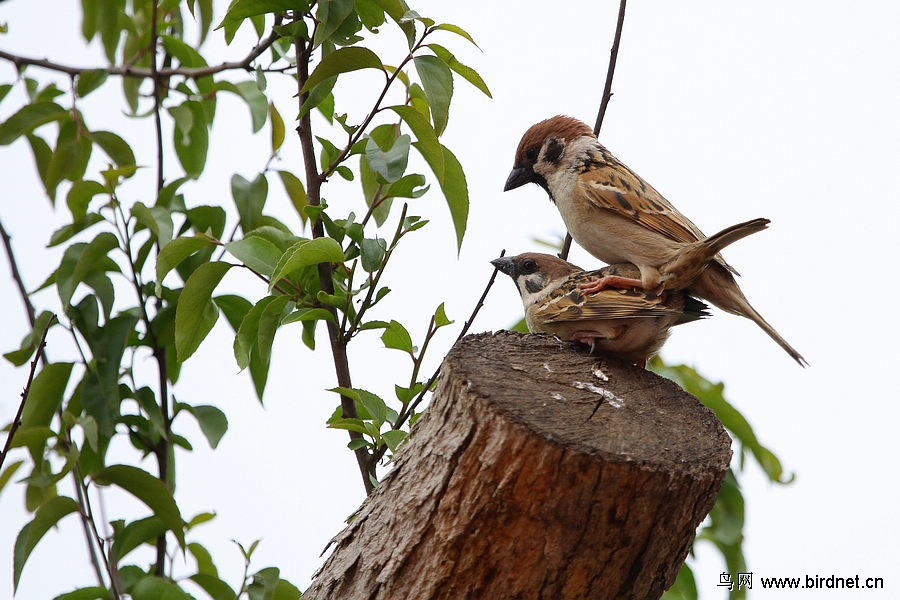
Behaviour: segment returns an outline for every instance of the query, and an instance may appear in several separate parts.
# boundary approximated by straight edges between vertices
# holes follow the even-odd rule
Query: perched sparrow
[[[590,253],[608,264],[631,262],[639,269],[641,285],[645,290],[658,292],[686,287],[689,292],[708,301],[722,309],[751,319],[758,325],[803,367],[807,362],[749,303],[734,279],[735,272],[717,252],[720,248],[743,236],[730,237],[736,233],[746,235],[763,228],[767,222],[763,219],[734,226],[712,237],[724,236],[711,246],[716,252],[706,268],[700,268],[693,282],[678,273],[679,256],[685,258],[691,245],[704,240],[706,236],[652,187],[612,155],[597,139],[588,125],[571,117],[557,116],[535,124],[525,133],[516,152],[515,163],[503,189],[507,191],[531,182],[542,186],[556,205],[572,237]],[[607,286],[616,282],[607,280]]]
[[[491,261],[495,267],[512,278],[518,287],[525,309],[526,322],[530,331],[554,334],[562,339],[575,341],[591,345],[591,350],[644,365],[647,359],[658,351],[668,337],[670,327],[708,316],[706,305],[681,291],[669,292],[661,296],[649,296],[640,288],[621,289],[609,287],[595,293],[586,293],[578,286],[597,277],[618,276],[632,279],[639,275],[638,269],[630,264],[613,265],[597,271],[583,271],[578,267],[552,255],[536,253],[526,253],[513,257],[502,257]]]

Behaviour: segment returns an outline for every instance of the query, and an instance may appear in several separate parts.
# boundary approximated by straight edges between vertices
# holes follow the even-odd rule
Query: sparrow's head
[[[581,268],[555,256],[541,253],[525,253],[517,256],[496,258],[491,262],[496,268],[513,279],[517,286],[524,302],[528,305],[539,300],[551,292],[571,274],[582,271]]]
[[[567,116],[556,116],[540,122],[529,128],[523,136],[516,151],[514,166],[504,186],[504,191],[508,191],[529,183],[537,183],[550,195],[549,187],[545,177],[535,170],[535,165],[539,163],[556,164],[561,159],[567,143],[582,136],[595,137],[591,128],[583,122]]]

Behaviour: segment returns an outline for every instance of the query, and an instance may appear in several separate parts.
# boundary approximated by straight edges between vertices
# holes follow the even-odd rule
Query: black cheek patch
[[[546,149],[544,153],[543,159],[548,162],[556,164],[560,161],[566,144],[561,140],[557,138],[549,138],[546,143]]]
[[[544,276],[535,276],[526,278],[525,283],[526,290],[530,293],[534,294],[542,290],[545,286]]]

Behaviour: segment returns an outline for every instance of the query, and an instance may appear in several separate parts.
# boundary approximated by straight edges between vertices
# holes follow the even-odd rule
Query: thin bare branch
[[[21,395],[21,400],[16,414],[10,426],[10,429],[4,444],[3,450],[0,454],[0,471],[2,471],[3,463],[11,447],[13,439],[17,431],[21,424],[21,420],[25,405],[27,401],[35,375],[40,355],[46,344],[46,338],[50,329],[56,321],[55,314],[48,323],[43,332],[34,358],[31,363],[31,368],[26,385]]]
[[[603,120],[610,100],[612,95],[611,88],[615,70],[623,26],[626,6],[626,0],[621,0],[618,15],[617,24],[612,47],[610,53],[610,57],[606,79],[601,103],[593,131],[595,135],[599,135]]]
[[[612,47],[610,53],[610,58],[604,88],[600,106],[593,131],[594,135],[599,135],[603,120],[610,100],[612,96],[611,88],[615,70],[623,26],[626,6],[626,0],[621,0],[618,13],[617,24]],[[571,234],[567,232],[563,246],[558,256],[564,260],[568,257],[572,242]]]
[[[440,365],[427,382],[422,390],[412,402],[398,416],[397,420],[393,425],[393,429],[399,429],[410,417],[415,409],[423,400],[426,394],[431,388],[437,379],[440,373]],[[478,313],[483,306],[487,295],[495,281],[498,270],[495,268],[492,273],[486,286],[478,300],[471,314],[458,335],[454,343],[460,340],[465,336]],[[382,446],[374,455],[376,462],[382,458],[386,450],[386,446]],[[501,251],[500,256],[505,256],[506,249]]]

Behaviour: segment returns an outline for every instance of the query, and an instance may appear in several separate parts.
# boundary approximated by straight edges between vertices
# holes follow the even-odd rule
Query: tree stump
[[[333,540],[334,548],[303,598],[325,600],[548,599],[659,598],[674,580],[691,547],[698,526],[711,509],[731,460],[730,438],[712,412],[672,382],[637,367],[587,353],[585,348],[544,335],[524,335],[505,331],[466,336],[448,354],[431,404],[396,457],[394,467],[362,506],[350,525]]]

